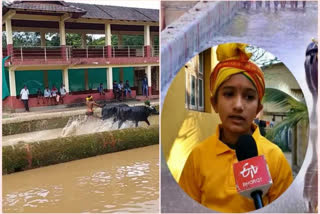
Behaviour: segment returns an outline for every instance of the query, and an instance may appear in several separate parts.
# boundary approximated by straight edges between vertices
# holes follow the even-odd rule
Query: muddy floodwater
[[[49,212],[53,213],[66,212],[82,213],[83,212],[119,212],[143,212],[150,213],[159,212],[159,145],[155,145],[146,147],[113,153],[51,166],[35,169],[3,176],[3,212],[19,212],[40,213]]]

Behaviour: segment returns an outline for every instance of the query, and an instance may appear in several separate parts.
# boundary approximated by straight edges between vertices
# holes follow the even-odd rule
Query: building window
[[[202,111],[204,110],[204,97],[203,93],[204,95],[203,90],[203,80],[204,79],[200,78],[198,80],[198,99],[199,97],[198,109]]]
[[[185,67],[186,77],[186,100],[185,104],[187,109],[199,111],[204,111],[204,82],[203,78],[204,74],[204,64],[203,55],[201,52],[200,54],[191,59],[190,61],[186,63]]]
[[[203,71],[204,65],[203,60],[204,62],[203,57],[203,53],[200,53],[199,58],[199,74],[203,76]]]
[[[191,85],[190,90],[190,108],[193,109],[197,109],[196,106],[196,77],[194,75],[190,75],[190,87]]]

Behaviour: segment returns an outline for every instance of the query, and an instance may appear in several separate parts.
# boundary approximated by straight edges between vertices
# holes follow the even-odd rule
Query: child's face
[[[240,134],[246,134],[250,133],[250,128],[253,120],[256,116],[258,112],[262,109],[262,105],[259,104],[259,100],[256,88],[243,74],[236,74],[231,76],[229,80],[226,81],[219,87],[216,102],[212,99],[211,101],[214,109],[216,113],[218,113],[221,120],[223,129],[231,133]]]

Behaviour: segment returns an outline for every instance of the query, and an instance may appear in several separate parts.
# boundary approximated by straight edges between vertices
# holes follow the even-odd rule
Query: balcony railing
[[[152,57],[158,57],[159,55],[159,46],[152,46],[151,49],[151,53]]]
[[[72,58],[108,58],[108,52],[107,47],[103,46],[88,46],[85,48],[74,48],[70,46],[66,46],[64,50],[59,46],[54,46],[50,47],[44,46],[38,46],[28,47],[22,46],[24,47],[14,47],[12,57],[13,59],[22,61],[27,60],[42,59],[46,61],[52,59],[63,59],[68,61]],[[112,46],[110,56],[112,58],[126,57],[124,58],[137,57],[146,57],[145,49],[143,45],[133,45],[125,46],[122,45],[118,46]],[[159,56],[159,46],[152,46],[151,49],[151,56],[155,57]],[[7,49],[5,48],[1,51],[3,51],[3,56],[7,56]]]
[[[107,57],[107,51],[105,47],[103,46],[88,46],[85,48],[72,48],[71,50],[71,54],[72,58],[103,58]]]
[[[44,46],[38,46],[26,47],[20,46],[22,47],[14,47],[13,50],[12,58],[18,60],[20,59],[21,61],[28,60],[39,59],[43,59],[46,61],[52,59],[61,59],[65,57],[67,61],[70,59],[71,47],[67,46],[63,51],[60,46],[54,46],[50,47]],[[7,55],[6,50],[7,49],[3,49],[3,54],[4,52],[6,56]]]
[[[134,45],[125,46],[121,45],[117,45],[119,46],[112,46],[112,57],[145,57],[144,46]]]

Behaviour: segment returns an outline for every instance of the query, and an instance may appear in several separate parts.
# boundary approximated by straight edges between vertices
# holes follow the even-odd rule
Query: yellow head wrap
[[[86,101],[89,101],[93,99],[93,97],[92,96],[88,96],[87,98],[86,96]]]
[[[213,71],[210,76],[210,90],[213,97],[216,93],[220,85],[232,75],[240,73],[244,74],[255,86],[257,90],[260,103],[264,94],[265,88],[264,75],[260,68],[255,64],[249,60],[252,54],[245,51],[247,44],[237,43],[225,43],[227,44],[222,44],[218,46],[216,53],[217,53],[217,58],[219,62],[215,67]]]

